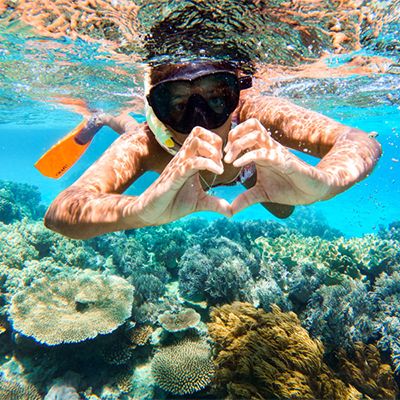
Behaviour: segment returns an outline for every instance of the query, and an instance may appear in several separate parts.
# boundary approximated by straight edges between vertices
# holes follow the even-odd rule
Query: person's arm
[[[71,238],[84,239],[114,231],[164,224],[196,211],[214,211],[229,216],[231,215],[230,205],[226,200],[217,198],[204,192],[199,179],[199,171],[204,169],[218,175],[223,172],[222,157],[222,140],[214,133],[198,127],[194,129],[185,141],[178,153],[173,158],[160,147],[146,124],[125,127],[116,120],[103,121],[117,131],[128,129],[126,133],[122,134],[101,157],[98,161],[89,168],[80,179],[60,194],[52,203],[45,216],[45,225],[51,229]],[[141,174],[150,170],[161,172],[160,176],[144,193],[135,197],[122,194]]]
[[[139,125],[127,118],[123,120],[107,117],[103,124],[110,126],[121,135],[105,152],[98,161],[93,164],[76,182],[59,194],[50,206],[45,215],[45,225],[49,228],[71,238],[83,239],[113,231],[144,226],[138,215],[132,212],[136,197],[121,195],[146,169],[145,161],[149,158],[151,151],[151,144],[144,125]],[[126,133],[122,134],[126,128]]]
[[[252,162],[256,164],[257,176],[255,185],[237,197],[232,204],[232,212],[235,213],[255,203],[274,203],[286,205],[304,205],[331,198],[367,176],[376,164],[381,155],[381,147],[378,142],[363,131],[346,126],[322,115],[295,105],[286,100],[257,95],[244,97],[239,110],[240,124],[230,131],[227,144],[224,149],[226,153],[224,161],[238,167],[242,167]],[[291,152],[288,147],[323,159],[315,167],[305,162]]]
[[[264,96],[248,96],[243,102],[240,111],[240,121],[256,118],[271,133],[271,137],[284,146],[322,159],[315,168],[328,174],[330,178],[330,191],[324,195],[325,200],[341,192],[367,176],[373,169],[380,157],[382,152],[380,144],[372,137],[359,129],[349,127],[316,112],[298,106],[284,99]]]

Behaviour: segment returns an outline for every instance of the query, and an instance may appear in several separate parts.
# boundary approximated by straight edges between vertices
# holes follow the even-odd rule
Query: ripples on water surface
[[[79,120],[76,108],[60,105],[83,100],[92,109],[104,109],[115,113],[127,108],[135,114],[143,114],[143,72],[147,60],[158,62],[204,56],[245,61],[251,59],[257,63],[257,84],[261,91],[289,98],[296,102],[368,131],[378,130],[386,152],[375,175],[381,173],[392,179],[385,181],[387,193],[376,201],[369,213],[381,214],[380,205],[391,214],[392,203],[385,201],[394,196],[400,197],[397,187],[398,160],[398,128],[400,96],[399,23],[400,6],[398,1],[367,2],[337,1],[263,1],[254,0],[216,1],[73,1],[22,1],[0,1],[0,122],[2,149],[7,153],[14,153],[6,134],[15,131],[25,138],[27,160],[33,145],[41,151],[60,137]],[[50,192],[48,200],[64,185],[45,182],[34,176],[33,181]],[[20,181],[21,174],[14,170],[10,177]],[[372,178],[361,185],[375,186]],[[347,201],[343,194],[336,202]],[[35,131],[35,141],[27,137]],[[386,217],[375,222],[387,222]],[[70,174],[76,177],[78,169]],[[372,228],[372,221],[366,229]]]

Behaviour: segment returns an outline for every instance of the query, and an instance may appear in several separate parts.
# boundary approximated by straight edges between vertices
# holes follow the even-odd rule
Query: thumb
[[[233,202],[231,206],[232,214],[233,215],[254,204],[262,202],[269,202],[268,195],[267,197],[266,193],[257,185],[247,190],[243,193],[238,196]]]
[[[230,203],[226,200],[221,198],[209,195],[205,193],[205,196],[197,203],[196,211],[212,211],[217,212],[226,216],[227,217],[232,217],[232,212]]]

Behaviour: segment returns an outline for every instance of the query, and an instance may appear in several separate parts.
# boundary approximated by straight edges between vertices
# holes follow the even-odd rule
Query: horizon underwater
[[[400,399],[400,184],[400,1],[357,1],[211,0],[53,0],[0,0],[0,400],[57,400],[300,399],[305,400]],[[145,123],[145,75],[149,64],[199,59],[239,62],[244,70],[254,69],[253,88],[265,95],[283,98],[370,134],[382,145],[383,154],[370,176],[330,200],[297,207],[290,217],[279,220],[258,203],[229,218],[210,212],[195,213],[167,224],[110,233],[83,240],[70,239],[46,228],[43,221],[46,210],[59,193],[74,183],[119,136],[107,126],[101,129],[75,164],[59,179],[46,178],[33,166],[42,155],[92,113],[128,114],[139,123]],[[159,177],[158,173],[146,172],[124,192],[138,197]],[[239,185],[213,187],[210,193],[231,202],[246,189]],[[303,151],[292,151],[306,162],[316,166],[319,160]]]

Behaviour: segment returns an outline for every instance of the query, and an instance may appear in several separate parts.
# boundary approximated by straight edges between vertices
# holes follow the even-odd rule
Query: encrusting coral
[[[86,270],[71,276],[44,278],[35,282],[32,286],[17,292],[12,298],[10,310],[10,317],[14,330],[20,332],[26,336],[32,336],[39,342],[51,345],[66,343],[80,342],[98,335],[112,332],[126,320],[131,314],[134,288],[121,277],[103,275],[90,270]]]
[[[210,384],[212,378],[214,373],[214,367],[211,358],[210,346],[204,340],[197,338],[185,338],[172,344],[163,346],[157,351],[152,360],[152,373],[155,379],[157,385],[166,391],[176,395],[186,395],[194,393],[203,389]]]
[[[335,376],[323,360],[324,349],[321,342],[317,340],[312,340],[305,329],[301,327],[300,322],[296,315],[292,312],[282,313],[277,306],[272,306],[272,312],[267,313],[263,310],[259,310],[247,303],[236,302],[231,305],[226,305],[213,309],[211,313],[211,321],[208,325],[210,336],[215,341],[216,387],[224,396],[227,392],[230,399],[269,399],[274,398],[312,400],[318,399],[325,400],[361,399],[361,395],[352,385],[347,385]]]

